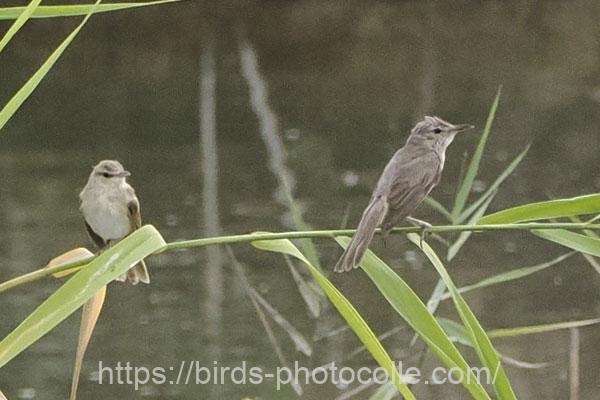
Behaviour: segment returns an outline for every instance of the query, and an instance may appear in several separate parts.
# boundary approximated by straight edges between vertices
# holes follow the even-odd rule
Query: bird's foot
[[[426,235],[426,234],[430,233],[429,229],[433,228],[431,224],[425,221],[415,218],[411,217],[407,217],[406,220],[415,226],[421,228],[420,235],[420,246],[422,249],[423,242]]]

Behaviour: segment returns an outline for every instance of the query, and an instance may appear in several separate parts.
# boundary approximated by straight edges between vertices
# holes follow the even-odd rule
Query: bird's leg
[[[391,229],[387,229],[383,227],[381,229],[381,234],[384,248],[387,248],[387,243]]]
[[[425,221],[412,217],[410,217],[410,216],[406,218],[407,221],[417,227],[421,227],[420,242],[420,246],[422,249],[422,244],[426,234],[427,234],[429,229],[433,227],[432,226],[431,224]]]

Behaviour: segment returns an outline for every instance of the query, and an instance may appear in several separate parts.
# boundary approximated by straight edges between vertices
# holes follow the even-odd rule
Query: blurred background
[[[132,174],[130,180],[140,198],[143,220],[156,226],[168,241],[263,230],[282,231],[295,229],[287,196],[291,192],[306,224],[316,230],[355,226],[383,166],[404,142],[412,125],[427,113],[458,123],[472,123],[480,129],[457,139],[448,151],[445,174],[432,196],[450,208],[460,174],[474,150],[497,88],[503,85],[499,109],[474,191],[482,193],[517,154],[530,144],[532,149],[489,206],[491,211],[527,202],[600,191],[600,2],[552,0],[423,2],[247,1],[196,1],[95,15],[32,96],[5,127],[0,138],[0,282],[40,267],[53,257],[74,247],[89,245],[77,198],[94,164],[105,158],[119,159]],[[134,287],[113,283],[86,356],[79,398],[298,398],[290,386],[278,393],[273,382],[255,386],[147,385],[135,394],[129,385],[97,385],[98,362],[167,367],[188,360],[237,366],[242,360],[269,369],[281,365],[225,248],[172,252],[148,259],[152,285]],[[597,317],[600,312],[600,276],[582,256],[575,256],[536,276],[465,295],[485,328],[511,327]],[[323,306],[320,317],[312,318],[284,259],[243,244],[231,247],[251,286],[312,342],[313,356],[297,353],[284,330],[274,328],[288,358],[311,368],[333,361],[350,366],[376,366],[367,354],[349,357],[360,343],[333,310]],[[10,399],[65,398],[69,388],[79,323],[77,313],[1,370],[0,387]],[[524,232],[475,234],[448,267],[456,283],[462,286],[506,270],[546,261],[567,251]],[[495,341],[500,353],[530,363],[550,363],[545,369],[506,368],[517,394],[523,399],[563,399],[569,396],[569,332]],[[29,21],[0,57],[0,101],[3,105],[79,22],[80,17]],[[405,325],[359,270],[349,275],[330,277],[355,305],[378,334]],[[376,239],[373,247],[426,300],[438,279],[434,270],[402,235],[392,235],[385,244]],[[4,337],[61,283],[48,279],[0,295],[0,335]],[[581,399],[595,399],[600,388],[600,328],[581,329],[580,371]],[[394,357],[416,363],[419,347],[409,348],[412,332],[406,328],[383,342]],[[456,398],[467,395],[462,387],[417,385],[414,393],[425,398]],[[315,240],[323,269],[329,272],[341,252],[332,240]],[[353,388],[311,385],[303,387],[303,399],[334,398]],[[437,225],[445,220],[425,205],[415,215]],[[439,314],[456,320],[452,305],[444,301]],[[426,372],[440,364],[429,354],[423,367]],[[370,388],[352,398],[367,398],[374,388]],[[5,1],[6,5],[22,5],[26,2]]]

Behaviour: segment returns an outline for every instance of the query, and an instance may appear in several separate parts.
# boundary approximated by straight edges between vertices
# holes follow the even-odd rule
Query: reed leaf
[[[492,383],[495,391],[500,400],[509,399],[516,399],[515,395],[502,365],[500,357],[472,311],[462,297],[458,291],[442,262],[432,248],[416,234],[412,233],[407,235],[409,240],[423,251],[444,281],[448,289],[451,294],[456,308],[478,355],[484,366],[493,374],[495,378]]]
[[[519,154],[513,160],[482,195],[480,198],[475,201],[462,212],[460,216],[455,222],[455,224],[462,224],[472,214],[477,210],[480,205],[487,201],[488,198],[495,196],[499,187],[512,173],[520,163],[529,150],[530,146],[528,146]]]
[[[97,0],[93,7],[90,7],[88,12],[81,22],[54,51],[41,66],[31,77],[17,92],[9,101],[0,112],[0,131],[8,121],[20,107],[36,88],[80,31],[90,18],[95,9],[102,0]]]
[[[0,342],[0,368],[51,330],[80,307],[93,296],[97,294],[102,288],[129,269],[133,264],[164,247],[165,243],[159,232],[152,225],[145,225],[100,255],[79,271],[31,313],[23,322]]]
[[[437,211],[442,215],[450,222],[452,222],[452,214],[440,203],[436,200],[430,196],[428,196],[424,199],[424,203],[430,207],[431,208]]]
[[[297,248],[289,239],[267,241],[261,240],[250,242],[253,246],[259,249],[288,255],[296,258],[303,262],[308,268],[313,277],[342,316],[381,367],[385,369],[401,394],[407,399],[415,399],[415,397],[408,387],[402,380],[391,358],[366,322],[354,307],[338,289],[314,266],[310,262]]]
[[[466,202],[479,169],[479,165],[481,161],[488,137],[492,127],[501,94],[501,87],[499,87],[486,121],[482,134],[475,152],[469,164],[463,180],[456,193],[454,205],[452,211],[452,217],[453,221],[457,221],[465,206]]]
[[[556,218],[600,213],[600,193],[586,195],[570,198],[531,203],[507,209],[482,217],[477,223],[483,225],[496,224],[505,224]]]
[[[123,10],[128,9],[156,5],[178,2],[183,0],[161,0],[157,1],[139,2],[115,3],[107,3],[99,5],[94,11],[94,4],[64,5],[56,5],[40,6],[32,13],[31,18],[47,18],[60,17],[81,16],[86,15],[91,12],[94,13],[99,13]],[[27,7],[17,6],[19,7],[0,7],[0,20],[12,20],[17,19]]]
[[[565,230],[558,229],[556,230],[542,230],[544,231],[536,230],[532,231],[532,233],[544,239],[560,244],[564,246],[580,252],[594,256],[600,257],[600,239],[581,234],[580,234]]]
[[[26,7],[22,8],[22,12],[18,16],[15,21],[7,31],[4,35],[0,41],[0,54],[4,48],[10,41],[14,36],[27,21],[31,16],[39,5],[42,0],[32,0]]]
[[[549,261],[532,266],[528,266],[515,269],[492,276],[473,284],[464,286],[458,289],[459,293],[463,294],[471,291],[523,278],[541,271],[558,264],[564,260],[576,254],[575,252],[570,252],[561,255]],[[451,297],[450,293],[446,292],[439,298],[443,299],[447,299]]]
[[[452,243],[448,249],[446,258],[448,262],[452,260],[455,257],[471,235],[472,235],[473,231],[465,231],[460,233],[457,239]],[[475,224],[477,220],[483,216],[494,197],[495,192],[492,192],[479,208],[472,216],[468,223],[471,224]]]
[[[373,282],[384,297],[396,311],[415,331],[426,343],[448,369],[457,368],[461,370],[465,378],[462,383],[475,399],[490,399],[489,395],[473,375],[472,371],[458,350],[440,326],[436,319],[428,312],[427,308],[406,282],[369,249],[362,260],[361,267]],[[339,237],[335,239],[344,249],[351,242],[349,237]]]

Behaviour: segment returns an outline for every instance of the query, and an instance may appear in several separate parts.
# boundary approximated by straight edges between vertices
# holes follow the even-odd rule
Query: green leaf
[[[456,347],[448,337],[433,316],[428,312],[427,308],[406,282],[369,249],[362,260],[361,267],[366,273],[389,303],[416,332],[422,338],[448,369],[457,368],[461,370],[465,378],[462,383],[475,399],[490,399],[489,395],[473,375],[472,371]],[[345,237],[335,237],[336,241],[344,248],[348,246],[351,238]]]
[[[436,200],[430,196],[428,196],[424,199],[424,203],[429,206],[433,209],[437,211],[445,217],[448,221],[452,221],[452,214],[440,203]]]
[[[391,358],[366,322],[354,307],[336,287],[314,266],[309,261],[297,248],[290,240],[286,239],[281,240],[270,240],[254,241],[250,244],[259,249],[290,255],[300,260],[306,265],[316,281],[345,320],[381,367],[385,369],[402,395],[407,399],[416,399],[406,384],[402,381],[398,372]]]
[[[570,252],[561,255],[552,260],[537,265],[518,268],[486,278],[474,284],[465,286],[458,289],[461,294],[474,290],[480,289],[498,284],[507,282],[525,277],[546,269],[550,267],[558,264],[567,258],[575,254],[575,252]],[[449,293],[445,292],[441,297],[441,299],[446,299],[451,297]]]
[[[0,54],[5,46],[9,43],[12,38],[26,22],[39,5],[42,0],[32,0],[22,11],[18,16],[18,17],[5,34],[0,41]]]
[[[527,204],[507,209],[485,216],[478,221],[478,224],[504,224],[546,219],[600,213],[600,194],[596,193],[572,198],[553,200]]]
[[[561,229],[549,229],[547,230],[531,230],[532,233],[544,239],[557,243],[574,250],[594,256],[600,257],[600,239],[577,233]]]
[[[159,232],[152,225],[145,225],[100,255],[79,271],[39,306],[14,330],[0,342],[0,368],[51,330],[80,307],[106,285],[125,272],[135,263],[165,246],[165,242]]]
[[[462,231],[459,235],[455,242],[448,248],[447,255],[447,260],[450,261],[455,257],[471,235],[472,235],[473,231]],[[472,216],[468,223],[470,225],[475,223],[486,211],[489,205],[494,197],[494,193],[488,197],[476,212]]]
[[[461,344],[466,346],[473,347],[473,343],[472,343],[464,326],[458,322],[447,318],[441,317],[437,317],[437,320],[453,342],[457,342]]]
[[[254,297],[257,303],[260,304],[273,321],[282,329],[283,329],[294,343],[296,350],[301,352],[308,357],[312,356],[313,351],[312,347],[307,339],[286,319],[282,316],[280,312],[276,309],[267,301],[260,294],[257,290],[252,287],[248,287],[249,294]]]
[[[600,318],[590,319],[585,320],[571,321],[547,324],[500,329],[490,330],[488,333],[490,338],[498,338],[519,336],[526,335],[543,333],[567,329],[582,327],[599,324],[600,322]]]
[[[519,164],[527,153],[530,147],[531,146],[527,146],[507,167],[496,179],[492,184],[481,197],[463,211],[458,219],[454,224],[462,224],[471,214],[477,210],[479,206],[485,202],[489,197],[494,197],[497,192],[496,191],[506,178],[510,176],[514,170]]]
[[[321,302],[324,296],[318,285],[311,286],[297,270],[291,258],[287,256],[285,258],[293,278],[298,288],[300,294],[308,308],[309,312],[313,318],[319,317],[321,313]]]
[[[398,393],[393,384],[389,383],[385,383],[378,388],[368,400],[390,400],[397,397]]]
[[[462,212],[472,187],[473,183],[478,172],[479,166],[495,116],[501,93],[501,87],[499,87],[496,96],[492,105],[481,137],[475,152],[470,162],[463,180],[456,194],[454,205],[452,212],[453,220],[457,220]]]
[[[42,65],[34,74],[17,92],[9,101],[0,112],[0,131],[12,116],[32,93],[60,57],[65,50],[90,18],[95,8],[99,4],[101,0],[97,0],[94,7],[89,8],[89,11],[82,21],[67,37]]]
[[[416,234],[412,233],[407,235],[409,240],[423,251],[444,281],[453,299],[456,308],[478,355],[483,364],[495,378],[492,383],[495,391],[500,400],[509,399],[516,399],[515,395],[502,365],[500,357],[488,337],[471,310],[458,291],[451,278],[441,261],[433,249]]]
[[[158,0],[160,1],[139,2],[117,3],[108,3],[100,5],[94,10],[94,4],[70,5],[61,5],[39,6],[31,16],[31,18],[46,18],[59,17],[80,16],[85,15],[91,12],[95,13],[99,13],[122,10],[141,7],[177,2],[182,0]],[[16,19],[24,11],[26,7],[0,7],[0,20],[9,20]]]

